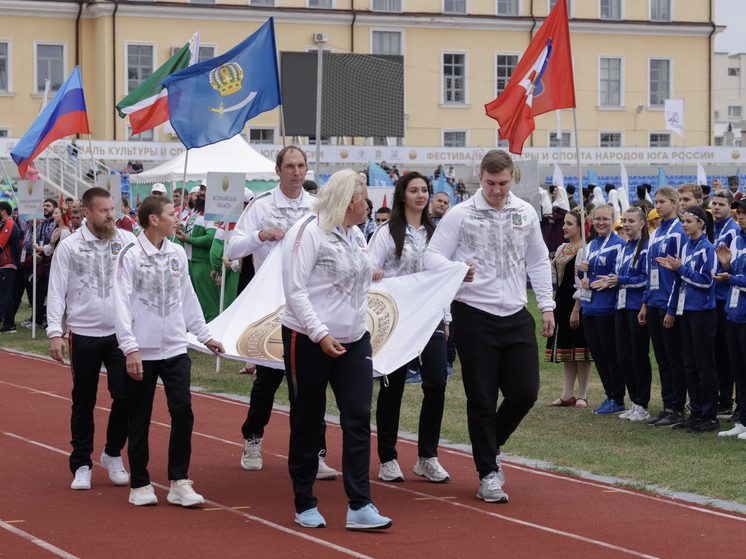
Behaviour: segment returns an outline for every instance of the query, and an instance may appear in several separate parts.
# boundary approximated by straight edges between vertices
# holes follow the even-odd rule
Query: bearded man
[[[94,413],[99,375],[102,365],[106,366],[108,386],[112,399],[105,446],[99,461],[108,469],[110,480],[117,485],[128,485],[129,477],[123,466],[121,455],[127,436],[127,415],[123,385],[126,368],[125,356],[119,348],[115,333],[113,287],[116,262],[121,251],[129,245],[138,242],[133,234],[115,227],[114,202],[109,192],[102,188],[95,187],[87,190],[82,197],[83,215],[87,221],[57,246],[52,262],[47,300],[49,353],[57,361],[64,363],[65,344],[62,320],[66,310],[69,333],[69,349],[73,383],[72,390],[71,441],[73,448],[69,462],[74,478],[70,488],[80,490],[91,489],[92,459],[94,432]]]

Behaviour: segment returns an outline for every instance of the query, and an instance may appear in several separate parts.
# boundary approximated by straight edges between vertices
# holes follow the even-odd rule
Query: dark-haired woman
[[[396,182],[390,219],[380,226],[370,241],[368,249],[374,272],[373,279],[378,282],[385,277],[395,277],[422,271],[424,253],[435,227],[428,215],[429,192],[427,178],[413,171],[404,175]],[[447,327],[444,321],[436,329],[421,355],[421,372],[424,397],[420,413],[418,437],[418,460],[412,472],[433,482],[447,482],[450,476],[438,461],[437,450],[444,407],[447,372],[446,347]],[[403,367],[381,379],[376,415],[378,438],[378,452],[380,461],[379,478],[384,481],[403,481],[403,474],[397,460],[396,444],[401,404],[408,366]],[[451,319],[445,309],[444,318]]]
[[[549,406],[561,407],[572,406],[580,408],[587,408],[587,390],[590,374],[591,354],[585,339],[580,311],[580,301],[574,297],[578,285],[577,254],[582,251],[581,219],[578,211],[574,210],[567,213],[564,218],[563,231],[566,243],[558,247],[556,255],[552,261],[557,283],[555,298],[555,327],[553,335],[548,339],[545,351],[545,362],[564,363],[564,380],[563,391],[559,398],[550,403]],[[576,378],[578,387],[577,398],[574,394]]]
[[[669,303],[669,314],[681,317],[681,328],[684,368],[691,407],[690,418],[674,427],[697,433],[714,431],[721,428],[717,416],[718,377],[715,368],[714,344],[717,325],[716,306],[713,277],[717,266],[715,251],[705,232],[708,222],[706,212],[699,205],[687,208],[682,217],[683,230],[689,239],[682,249],[681,258],[669,256],[657,258],[657,262],[663,267],[676,273],[673,290]]]
[[[643,421],[649,418],[648,406],[650,398],[652,371],[649,359],[649,334],[646,326],[639,324],[638,317],[647,283],[647,258],[649,234],[646,213],[642,207],[630,207],[622,216],[623,228],[628,239],[622,253],[615,276],[610,277],[610,284],[618,286],[616,321],[616,341],[618,358],[632,406],[620,415],[620,419],[626,419],[632,421]]]

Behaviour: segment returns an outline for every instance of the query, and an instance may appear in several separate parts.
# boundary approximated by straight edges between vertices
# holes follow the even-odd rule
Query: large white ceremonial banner
[[[462,263],[454,262],[441,269],[387,279],[371,285],[368,297],[368,330],[371,334],[374,376],[387,375],[415,358],[422,351],[440,322],[463,280],[468,267]],[[213,337],[222,342],[226,351],[224,357],[241,360],[277,369],[284,369],[281,324],[285,301],[282,286],[282,243],[278,243],[269,255],[252,281],[232,304],[208,325]],[[190,346],[204,352],[209,351],[190,334]]]

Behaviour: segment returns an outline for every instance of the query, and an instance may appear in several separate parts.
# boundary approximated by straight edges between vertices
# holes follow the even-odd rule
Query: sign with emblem
[[[44,219],[43,208],[44,192],[43,185],[41,180],[26,180],[18,182],[18,209],[20,217],[25,220],[38,219]]]
[[[118,218],[122,216],[122,208],[121,201],[122,197],[121,192],[121,175],[117,174],[109,174],[107,175],[99,175],[96,180],[96,186],[105,190],[110,193],[114,202],[115,212],[116,217]]]
[[[366,327],[370,335],[372,350],[374,375],[387,375],[413,359],[422,351],[433,333],[443,319],[443,308],[449,305],[462,283],[467,267],[462,263],[451,263],[439,269],[386,279],[372,286],[367,298]],[[253,279],[231,306],[209,324],[210,332],[224,343],[227,358],[237,359],[277,369],[284,369],[281,324],[285,303],[282,282],[282,246],[285,241],[280,241],[271,252]],[[190,346],[203,351],[208,351],[191,333],[188,338]]]
[[[207,172],[206,193],[205,220],[220,221],[231,223],[237,222],[243,210],[243,204],[246,179],[245,173]]]

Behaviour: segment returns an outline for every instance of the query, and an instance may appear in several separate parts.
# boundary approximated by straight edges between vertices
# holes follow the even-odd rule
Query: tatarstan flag
[[[137,134],[169,121],[168,100],[168,91],[160,84],[166,77],[189,66],[191,62],[195,62],[198,49],[198,33],[195,36],[153,73],[149,78],[120,101],[116,106],[121,118],[129,115],[132,134]]]

